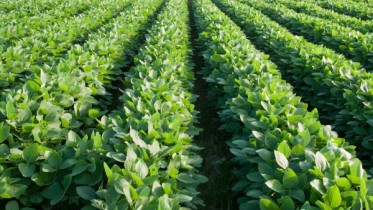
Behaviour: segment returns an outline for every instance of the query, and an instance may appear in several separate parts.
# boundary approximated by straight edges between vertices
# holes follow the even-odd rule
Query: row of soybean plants
[[[367,20],[365,21],[358,18],[353,17],[341,14],[328,9],[323,8],[310,2],[305,1],[283,0],[275,0],[276,3],[282,4],[291,9],[295,10],[296,12],[303,13],[313,16],[315,16],[333,21],[334,22],[343,26],[349,27],[355,30],[359,31],[363,33],[371,33],[373,30],[373,20]]]
[[[22,84],[35,74],[40,74],[40,69],[44,69],[48,71],[54,65],[62,58],[66,57],[66,53],[74,43],[82,43],[87,39],[88,35],[94,31],[99,29],[109,21],[113,22],[113,17],[117,16],[121,11],[125,10],[125,6],[129,4],[129,1],[106,0],[99,3],[91,9],[73,18],[63,20],[59,23],[45,28],[29,37],[18,40],[10,46],[6,48],[0,48],[0,57],[2,61],[0,71],[0,87],[3,88],[2,91],[6,88],[11,90],[15,88],[18,84]],[[105,27],[109,29],[110,27]]]
[[[43,11],[51,10],[65,1],[63,0],[36,0],[32,1],[22,0],[5,0],[0,2],[0,13],[10,13],[10,14],[14,12],[19,15],[20,18],[23,17],[35,15]]]
[[[347,27],[342,26],[336,23],[332,20],[328,20],[296,12],[280,4],[271,3],[270,1],[248,0],[240,0],[243,2],[259,10],[270,17],[277,22],[286,27],[293,33],[300,35],[313,42],[318,44],[322,44],[336,51],[344,54],[348,58],[360,63],[368,70],[373,70],[373,56],[372,52],[373,48],[373,34],[371,33],[364,34]]]
[[[206,65],[207,81],[211,83],[212,91],[223,100],[218,104],[223,127],[234,133],[234,137],[228,142],[235,160],[241,167],[235,172],[239,180],[233,189],[244,195],[239,199],[240,209],[253,209],[257,207],[264,209],[317,209],[316,207],[323,209],[371,208],[372,196],[368,196],[368,188],[371,183],[367,181],[367,176],[360,161],[356,158],[352,147],[347,145],[344,139],[336,137],[336,133],[331,130],[330,126],[324,126],[318,120],[318,114],[316,110],[309,112],[306,105],[292,91],[292,87],[282,79],[274,64],[268,60],[268,56],[256,50],[246,38],[243,32],[209,0],[194,1],[194,8],[196,20],[199,31],[199,40],[202,46]],[[237,12],[247,10],[242,6]]]
[[[105,165],[105,171],[108,178],[107,185],[97,192],[98,198],[91,201],[100,209],[126,209],[156,209],[163,210],[196,208],[204,203],[197,197],[198,193],[196,189],[198,184],[206,181],[205,177],[197,173],[196,168],[200,166],[202,160],[198,154],[199,148],[192,144],[193,137],[199,133],[199,129],[195,127],[196,115],[192,102],[197,98],[191,93],[193,85],[194,75],[192,69],[189,36],[189,25],[187,0],[171,0],[167,4],[147,36],[146,41],[135,58],[135,64],[126,75],[124,83],[126,88],[121,97],[121,107],[110,116],[111,121],[104,133],[109,137],[103,148],[107,148],[114,163],[110,162],[111,166]]]
[[[144,1],[138,0],[130,3],[122,13],[100,30],[91,34],[83,45],[73,45],[63,60],[57,57],[51,66],[46,65],[35,68],[25,79],[23,85],[20,81],[13,89],[2,93],[0,105],[1,130],[0,145],[0,181],[1,185],[0,198],[9,200],[7,206],[26,206],[41,209],[50,209],[54,206],[82,204],[92,193],[92,188],[96,189],[105,184],[103,160],[116,155],[106,151],[100,142],[109,140],[110,132],[100,133],[107,121],[108,117],[100,117],[108,111],[105,104],[110,86],[106,85],[118,73],[128,55],[148,23],[161,5],[163,1]]]
[[[373,5],[373,0],[358,0],[354,1],[350,0],[348,1],[352,3],[357,2],[364,3],[370,6]]]
[[[364,2],[359,2],[350,0],[344,1],[346,0],[335,0],[331,1],[327,0],[306,0],[321,6],[327,9],[330,9],[342,14],[345,14],[350,16],[359,18],[363,20],[371,20],[373,17],[373,7],[372,9],[373,2],[369,0]]]
[[[357,63],[353,63],[342,56],[322,46],[311,44],[301,37],[295,36],[275,22],[258,11],[248,6],[235,1],[229,1],[224,4],[220,4],[223,10],[236,20],[245,31],[249,38],[262,50],[271,55],[271,60],[278,65],[284,78],[294,86],[297,93],[308,103],[313,107],[315,107],[322,113],[320,117],[324,121],[330,124],[352,144],[357,146],[359,151],[358,156],[362,159],[369,174],[373,174],[372,159],[373,142],[372,103],[373,96],[372,87],[372,75],[360,67]],[[241,7],[246,9],[244,10],[238,9]]]
[[[91,8],[95,5],[97,5],[97,1],[85,0],[80,2],[72,1],[68,1],[64,2],[57,6],[52,10],[44,11],[33,16],[29,16],[21,18],[19,16],[6,13],[0,15],[0,27],[1,25],[0,34],[0,43],[4,46],[10,45],[12,40],[19,39],[26,36],[31,36],[42,29],[51,25],[52,24],[61,24],[62,20],[70,18],[83,12]],[[71,21],[71,19],[67,21]]]

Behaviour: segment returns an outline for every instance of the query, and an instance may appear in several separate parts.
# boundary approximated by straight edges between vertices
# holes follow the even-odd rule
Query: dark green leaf
[[[5,210],[19,210],[19,206],[17,201],[13,200],[11,202],[10,200],[7,204],[6,203]]]
[[[18,163],[18,168],[22,174],[22,176],[26,177],[30,177],[34,174],[35,170],[35,165],[31,164],[21,163],[19,165]]]
[[[91,187],[87,186],[80,186],[82,187],[77,187],[76,190],[77,194],[81,197],[86,200],[91,200],[96,198],[96,194],[95,190]]]
[[[1,143],[7,139],[10,133],[10,127],[8,126],[1,126],[1,123],[0,126],[0,143]]]
[[[286,188],[290,189],[298,186],[299,180],[298,182],[298,178],[295,172],[290,168],[288,168],[285,172],[283,179],[283,183]]]
[[[23,151],[22,155],[24,159],[25,160],[29,163],[33,163],[34,162],[38,159],[39,155],[39,145],[35,143],[26,147]]]

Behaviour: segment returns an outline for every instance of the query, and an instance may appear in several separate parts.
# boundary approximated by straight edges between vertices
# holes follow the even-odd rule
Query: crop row
[[[0,87],[5,88],[13,89],[23,83],[30,78],[34,78],[33,74],[40,75],[40,69],[44,69],[47,71],[53,71],[51,66],[55,65],[66,56],[66,51],[75,43],[83,43],[90,33],[101,28],[103,24],[108,23],[100,30],[110,30],[115,16],[125,9],[125,6],[130,3],[127,1],[108,0],[100,3],[94,8],[70,20],[65,20],[60,24],[53,25],[44,29],[30,37],[23,38],[4,50],[0,56],[3,61],[0,76]]]
[[[64,0],[37,0],[29,1],[25,0],[19,1],[20,0],[12,1],[6,0],[0,2],[0,13],[11,14],[16,14],[20,18],[33,16],[46,11],[51,10],[59,5],[63,4]]]
[[[373,32],[373,20],[368,20],[364,21],[358,18],[352,17],[338,13],[328,9],[325,9],[319,6],[309,2],[305,1],[283,0],[276,0],[277,3],[282,4],[291,9],[295,10],[296,12],[303,13],[313,16],[315,16],[329,20],[339,24],[343,26],[349,27],[355,30],[359,31],[363,33],[368,33]]]
[[[369,209],[372,202],[372,197],[367,195],[367,184],[372,185],[366,179],[366,175],[359,160],[355,158],[353,147],[347,145],[344,139],[336,137],[336,133],[330,130],[330,126],[323,126],[318,120],[318,114],[316,110],[309,112],[305,103],[292,93],[292,87],[282,79],[274,64],[268,60],[268,56],[257,51],[245,37],[244,33],[226,16],[208,0],[194,1],[195,15],[206,65],[207,81],[211,83],[212,91],[221,98],[219,105],[221,119],[224,124],[223,128],[233,133],[234,137],[228,142],[235,160],[241,167],[236,173],[239,180],[233,189],[239,191],[245,195],[239,201],[241,209],[254,209],[259,207],[263,209],[315,209],[316,206],[322,209],[341,208],[364,208]],[[221,5],[228,3],[223,0],[215,2]],[[244,12],[245,8],[239,7],[238,13]],[[233,0],[228,2],[235,5]]]
[[[192,83],[194,79],[189,48],[189,29],[187,0],[169,0],[147,36],[146,42],[135,58],[135,64],[126,75],[124,84],[126,88],[121,97],[121,108],[111,115],[112,123],[105,132],[109,132],[112,137],[108,143],[112,145],[112,157],[117,163],[111,167],[105,167],[108,184],[98,194],[99,198],[92,202],[100,209],[111,209],[111,206],[116,206],[120,209],[160,209],[165,210],[189,208],[195,209],[204,203],[197,197],[196,189],[199,183],[205,182],[206,178],[197,174],[195,168],[200,166],[202,160],[197,153],[200,149],[191,143],[194,136],[199,133],[199,129],[195,127],[196,119],[193,102],[196,97],[190,92],[193,87]]]
[[[144,28],[163,2],[159,0],[150,2],[136,1],[109,24],[110,30],[104,28],[91,35],[84,45],[75,45],[69,51],[66,58],[60,61],[56,60],[54,65],[44,67],[33,73],[21,87],[1,95],[0,116],[2,122],[0,126],[1,134],[1,172],[0,181],[5,191],[0,192],[0,197],[9,199],[16,198],[25,206],[33,206],[37,205],[47,209],[59,203],[66,203],[77,204],[80,199],[84,200],[91,191],[89,187],[96,187],[103,182],[103,160],[107,154],[100,154],[99,138],[106,139],[107,133],[100,134],[96,129],[101,128],[107,118],[97,119],[107,111],[103,102],[108,91],[104,83],[111,80],[125,63],[127,55],[136,44]]]
[[[253,0],[242,0],[242,1],[266,14],[274,20],[288,28],[292,32],[318,44],[323,44],[332,49],[342,53],[348,58],[361,63],[367,70],[373,70],[373,54],[371,53],[373,49],[373,34],[363,34],[350,28],[341,26],[332,21],[310,16],[305,14],[296,13],[296,12],[280,4],[273,4],[265,1]]]
[[[310,0],[311,2],[321,6],[325,8],[333,10],[342,14],[351,15],[349,16],[360,18],[364,20],[372,20],[373,16],[373,9],[372,7],[367,5],[367,2],[358,2],[349,0],[347,1],[338,0],[340,1],[317,0]],[[372,1],[368,4],[372,5]]]
[[[72,21],[67,18],[69,18],[97,5],[97,1],[92,1],[86,0],[77,2],[73,1],[67,1],[57,6],[53,9],[34,16],[21,18],[16,15],[8,14],[2,14],[0,17],[0,23],[1,27],[0,32],[0,36],[1,38],[0,43],[4,48],[11,44],[10,41],[18,39],[27,36],[31,36],[42,29],[51,25],[61,23],[62,19],[67,19],[67,22]]]
[[[339,133],[346,137],[350,143],[357,146],[359,151],[359,157],[364,160],[364,164],[371,175],[373,171],[371,163],[372,157],[371,152],[373,148],[373,138],[372,128],[373,124],[369,121],[372,117],[372,107],[371,103],[373,96],[372,87],[372,75],[361,68],[357,64],[345,59],[344,57],[322,46],[315,45],[300,37],[295,36],[275,22],[249,6],[242,4],[231,4],[234,9],[228,10],[228,7],[223,7],[224,10],[237,20],[248,35],[257,45],[260,49],[270,54],[273,61],[280,66],[283,76],[295,87],[298,94],[307,102],[321,111],[321,119],[328,123],[331,123]],[[237,10],[238,7],[243,7],[247,11]]]

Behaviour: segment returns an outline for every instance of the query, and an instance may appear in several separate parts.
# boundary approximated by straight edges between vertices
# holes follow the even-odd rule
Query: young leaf
[[[351,188],[351,185],[348,179],[344,177],[340,178],[339,178],[335,180],[338,187],[342,190],[347,190]]]
[[[6,105],[7,118],[8,117],[10,119],[14,119],[17,115],[17,111],[12,102],[8,101]]]
[[[280,210],[280,209],[277,204],[272,201],[272,200],[266,198],[262,198],[259,203],[260,205],[260,209],[265,210]]]
[[[289,146],[286,142],[287,141],[282,141],[278,146],[277,150],[283,154],[288,158],[291,154],[291,150]]]
[[[342,201],[339,189],[337,186],[331,186],[327,191],[326,197],[324,199],[327,205],[328,205],[332,208],[334,208],[339,207]]]

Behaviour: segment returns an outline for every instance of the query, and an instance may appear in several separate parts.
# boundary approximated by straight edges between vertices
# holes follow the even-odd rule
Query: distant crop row
[[[373,3],[371,0],[365,1],[359,1],[361,2],[349,0],[345,1],[337,0],[330,1],[326,0],[306,0],[316,4],[317,4],[325,8],[334,10],[340,13],[344,14],[363,19],[364,20],[371,20],[373,17],[373,9],[372,7]]]
[[[56,24],[57,25],[65,25],[73,19],[77,15],[93,7],[97,6],[97,2],[86,0],[77,2],[75,1],[67,1],[60,4],[51,10],[45,11],[40,14],[36,14],[31,16],[23,16],[19,13],[23,8],[18,8],[8,13],[0,14],[0,27],[1,25],[0,34],[0,43],[3,48],[0,52],[5,50],[9,46],[16,40],[27,36],[31,36],[39,32],[47,27],[51,27]]]
[[[349,16],[348,15],[340,14],[331,10],[323,8],[320,6],[308,1],[281,0],[276,0],[275,2],[282,4],[289,8],[301,13],[305,13],[309,15],[324,18],[330,20],[343,26],[346,26],[358,31],[365,33],[373,32],[373,20],[368,20],[364,21],[358,18]]]
[[[372,70],[373,66],[373,54],[371,53],[373,49],[373,34],[363,34],[350,28],[339,25],[330,20],[323,19],[304,14],[298,13],[280,4],[273,4],[265,1],[253,0],[248,1],[242,1],[247,3],[286,27],[293,33],[300,35],[318,44],[323,44],[336,51],[344,54],[349,58],[357,62],[359,62],[368,70]]]

